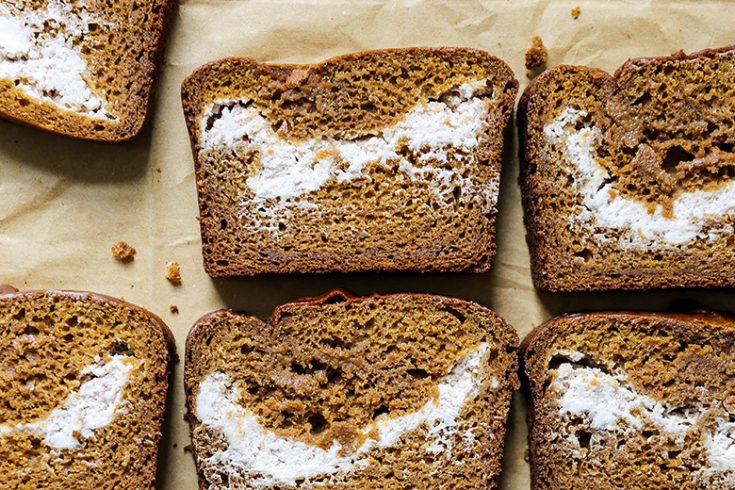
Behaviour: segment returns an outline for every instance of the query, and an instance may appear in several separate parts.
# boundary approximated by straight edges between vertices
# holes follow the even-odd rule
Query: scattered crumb
[[[178,444],[177,443],[173,443],[173,448],[177,448],[178,446]]]
[[[136,253],[136,249],[127,244],[125,241],[120,241],[112,246],[112,253],[115,258],[120,261],[124,262],[128,262],[133,261]]]
[[[166,263],[166,277],[172,284],[177,285],[181,285],[181,277],[180,266],[178,262],[174,261]]]
[[[542,39],[538,36],[534,36],[532,39],[532,44],[525,54],[525,65],[528,71],[527,76],[531,78],[535,77],[538,73],[544,69],[546,65],[548,57],[548,53],[546,48],[543,43]]]
[[[170,305],[169,307],[169,311],[173,314],[179,314],[179,309],[177,305]]]
[[[581,9],[578,5],[571,10],[571,14],[574,20],[575,18],[575,20],[580,16],[581,12]]]

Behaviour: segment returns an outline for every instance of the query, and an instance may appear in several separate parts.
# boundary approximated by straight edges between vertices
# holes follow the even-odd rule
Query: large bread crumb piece
[[[532,39],[532,44],[525,54],[525,65],[527,69],[531,71],[544,68],[547,62],[548,56],[547,50],[543,43],[542,39],[538,36],[534,36]]]
[[[166,269],[166,279],[170,282],[175,285],[181,285],[181,278],[180,267],[179,263],[175,261],[167,262]]]
[[[136,253],[136,249],[124,241],[120,241],[112,246],[112,253],[114,257],[118,260],[122,262],[129,262],[133,261]]]

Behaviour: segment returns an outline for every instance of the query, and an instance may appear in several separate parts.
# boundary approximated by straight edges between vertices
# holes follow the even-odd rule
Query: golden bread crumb
[[[127,244],[125,241],[120,241],[112,246],[112,253],[115,258],[120,261],[125,262],[129,262],[133,260],[136,253],[136,249]]]
[[[542,39],[538,36],[534,36],[532,39],[532,44],[525,54],[525,65],[529,72],[529,78],[535,76],[536,71],[545,68],[548,57],[548,53],[546,48],[543,43]]]
[[[166,264],[166,279],[170,282],[175,285],[181,285],[181,276],[180,267],[179,263],[175,261],[171,261]]]

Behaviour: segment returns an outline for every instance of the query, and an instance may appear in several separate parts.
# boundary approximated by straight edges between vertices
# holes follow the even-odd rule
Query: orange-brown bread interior
[[[316,65],[268,65],[245,59],[226,59],[199,68],[182,85],[182,99],[195,155],[205,269],[213,276],[311,272],[383,270],[442,271],[488,271],[495,255],[495,204],[505,128],[511,113],[518,85],[506,64],[482,51],[463,49],[415,49],[366,52],[335,58]],[[459,84],[478,79],[488,79],[485,87],[477,96],[488,102],[487,127],[479,137],[479,145],[468,153],[450,150],[447,162],[437,166],[474,183],[472,188],[437,183],[430,178],[410,179],[395,161],[382,165],[379,160],[366,164],[361,178],[341,183],[333,179],[308,195],[308,208],[290,204],[285,210],[275,207],[275,218],[262,218],[263,205],[254,201],[246,181],[258,171],[260,159],[256,151],[242,154],[231,148],[202,149],[200,121],[206,109],[219,101],[248,100],[286,141],[296,142],[319,137],[358,142],[398,123],[415,104],[432,100],[445,102],[455,97]],[[419,153],[405,146],[398,152],[413,164],[419,165]],[[268,200],[265,211],[277,204]]]
[[[188,338],[185,374],[189,412],[195,413],[195,399],[201,381],[213,372],[223,372],[243,388],[241,404],[257,415],[260,423],[280,436],[328,449],[336,440],[348,451],[354,451],[366,438],[359,432],[381,414],[399,416],[416,411],[437,394],[437,383],[464,356],[483,342],[488,342],[490,352],[479,396],[464,407],[452,438],[451,460],[444,454],[431,454],[423,449],[427,442],[426,425],[403,436],[395,446],[372,451],[366,455],[368,463],[364,469],[307,479],[299,487],[344,489],[455,488],[461,489],[496,488],[511,391],[517,386],[516,369],[517,334],[491,311],[469,302],[446,298],[417,295],[353,298],[339,292],[309,301],[285,304],[276,310],[269,323],[244,315],[225,311],[213,313],[199,321]],[[250,488],[247,474],[207,468],[205,462],[213,453],[228,446],[218,433],[201,424],[192,414],[190,422],[202,488],[224,488],[223,479],[234,488]],[[471,427],[477,441],[468,447],[461,436]],[[490,377],[496,379],[500,386],[489,390]]]
[[[83,8],[94,15],[94,24],[75,43],[87,65],[86,80],[92,91],[107,103],[114,118],[90,118],[72,111],[61,109],[48,102],[42,102],[17,88],[14,80],[0,79],[0,117],[38,127],[49,131],[83,139],[114,142],[127,140],[138,134],[146,117],[153,83],[162,54],[168,15],[173,8],[175,0],[71,0],[72,8]],[[44,9],[47,4],[46,0],[21,0],[12,2],[11,13],[20,7],[27,10]]]
[[[0,296],[0,417],[3,425],[26,423],[46,417],[53,410],[61,407],[69,395],[77,390],[88,375],[81,374],[84,369],[111,355],[125,355],[141,362],[131,373],[122,395],[125,408],[117,413],[111,424],[94,431],[93,437],[81,440],[79,449],[53,449],[44,444],[43,438],[29,432],[16,432],[0,437],[0,487],[11,489],[68,489],[70,485],[77,489],[154,489],[157,457],[171,362],[174,355],[173,336],[161,321],[141,309],[120,301],[88,293],[50,291],[6,294]]]
[[[597,128],[601,133],[594,143],[593,157],[609,175],[605,183],[612,183],[612,193],[640,202],[652,213],[656,206],[661,206],[663,216],[672,216],[672,200],[686,191],[715,189],[735,179],[735,111],[731,103],[735,98],[735,49],[725,48],[684,56],[632,60],[624,64],[613,77],[599,70],[583,67],[560,66],[548,71],[533,82],[522,98],[519,110],[521,138],[521,182],[527,232],[535,284],[542,289],[552,291],[670,288],[675,287],[730,287],[735,285],[735,250],[734,215],[719,216],[715,223],[704,223],[703,234],[715,227],[722,230],[713,241],[701,238],[680,245],[633,248],[620,245],[627,240],[620,228],[570,227],[570,219],[586,207],[575,187],[575,171],[560,145],[550,144],[544,136],[544,128],[568,107],[584,110],[588,114],[578,121],[576,129]]]
[[[523,342],[521,354],[530,402],[529,419],[533,490],[581,489],[703,489],[722,490],[734,488],[735,472],[707,472],[711,464],[704,446],[708,431],[716,430],[720,419],[725,424],[735,421],[735,319],[710,313],[694,314],[655,314],[622,312],[569,315],[552,320],[537,328]],[[631,415],[645,420],[636,428],[618,420],[619,427],[633,429],[626,434],[621,430],[606,431],[593,426],[589,414],[570,413],[560,416],[560,393],[556,391],[555,382],[563,365],[574,369],[595,370],[618,379],[622,389],[653,400],[664,407],[663,417],[677,418],[697,414],[701,420],[682,433],[680,439],[635,410]],[[600,409],[609,414],[618,414],[615,400]]]

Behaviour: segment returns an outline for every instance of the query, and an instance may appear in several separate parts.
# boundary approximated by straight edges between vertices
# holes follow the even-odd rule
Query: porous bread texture
[[[145,119],[151,88],[162,49],[167,14],[174,0],[141,0],[106,2],[98,0],[18,0],[0,4],[0,117],[77,138],[105,141],[123,141],[137,135]]]
[[[199,68],[182,84],[182,99],[195,159],[205,269],[213,277],[273,273],[376,271],[488,271],[495,255],[494,233],[504,131],[512,109],[518,83],[505,63],[479,50],[443,48],[416,48],[367,52],[339,57],[314,65],[266,65],[247,59],[225,59]]]
[[[357,298],[341,290],[323,296],[280,305],[268,323],[247,315],[222,310],[199,319],[186,342],[185,384],[194,453],[202,489],[299,488],[359,489],[497,488],[510,396],[517,387],[517,337],[513,329],[491,311],[473,303],[439,296],[405,294]]]
[[[534,284],[546,291],[563,291],[700,287],[731,287],[735,285],[735,130],[735,111],[728,101],[735,99],[735,48],[724,48],[689,55],[628,61],[612,76],[592,68],[565,66],[553,68],[535,80],[524,94],[519,107],[519,125],[521,133],[521,185]]]
[[[735,474],[735,318],[712,313],[670,314],[623,312],[604,312],[562,316],[537,327],[522,343],[521,355],[530,401],[529,413],[532,484],[533,490],[580,489],[699,489],[722,490],[734,488]]]
[[[142,309],[118,300],[94,294],[51,290],[0,294],[0,424],[0,471],[3,488],[35,490],[39,488],[92,490],[103,489],[155,489],[157,457],[172,358],[175,354],[173,337],[161,320]]]

